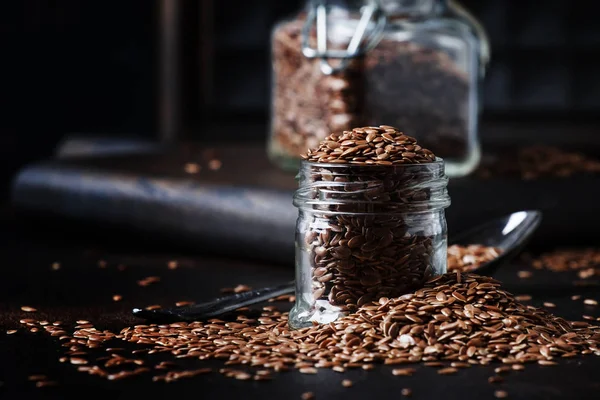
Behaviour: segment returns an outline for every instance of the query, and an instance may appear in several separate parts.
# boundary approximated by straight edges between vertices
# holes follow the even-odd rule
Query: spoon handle
[[[139,317],[147,319],[166,319],[190,321],[201,320],[211,318],[237,309],[243,307],[262,302],[274,297],[287,294],[293,294],[295,289],[295,283],[292,281],[285,284],[273,287],[256,289],[246,292],[225,296],[206,302],[190,306],[169,308],[165,309],[148,310],[137,308],[133,308],[133,314]]]

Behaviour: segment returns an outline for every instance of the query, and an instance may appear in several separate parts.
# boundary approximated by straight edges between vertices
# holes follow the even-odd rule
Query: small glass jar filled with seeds
[[[308,326],[314,323],[328,323],[364,304],[386,297],[397,297],[423,285],[429,278],[446,272],[447,252],[447,230],[444,210],[450,205],[443,160],[417,144],[416,140],[389,126],[358,128],[328,135],[315,150],[308,150],[299,172],[299,187],[294,197],[294,204],[299,210],[296,229],[296,303],[290,314],[290,325],[293,329]]]

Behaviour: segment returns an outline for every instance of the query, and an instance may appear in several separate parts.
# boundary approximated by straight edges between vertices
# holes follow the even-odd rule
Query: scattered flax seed
[[[216,159],[213,159],[209,161],[208,164],[209,169],[215,171],[219,170],[222,166],[222,162],[220,160]]]
[[[174,270],[178,268],[178,262],[176,260],[172,260],[168,262],[167,266],[169,270]]]
[[[523,295],[517,295],[515,296],[515,300],[523,302],[526,301],[531,301],[533,296],[525,294]]]
[[[550,308],[554,308],[557,306],[553,303],[549,302],[544,302],[543,305],[545,307]]]
[[[582,315],[582,318],[585,320],[594,320],[596,319],[592,316],[586,315]]]
[[[462,274],[460,284],[455,274],[447,274],[433,279],[416,292],[397,298],[366,304],[356,311],[330,324],[291,331],[288,327],[287,313],[264,308],[259,318],[241,314],[235,323],[214,319],[205,322],[179,323],[168,325],[141,325],[123,330],[121,339],[149,346],[152,353],[173,351],[179,357],[226,360],[230,365],[253,364],[279,371],[287,369],[284,359],[300,355],[293,368],[329,368],[346,365],[346,369],[377,363],[389,364],[426,362],[443,368],[446,362],[461,362],[487,365],[496,360],[509,365],[562,356],[568,352],[578,355],[595,353],[597,328],[583,322],[570,322],[550,314],[545,310],[519,304],[495,279],[469,274]],[[372,347],[367,358],[361,355],[349,357],[357,346]],[[556,340],[555,346],[540,346],[540,341]],[[456,328],[467,321],[467,332],[459,333]],[[438,301],[440,291],[446,294],[446,302]],[[382,337],[381,342],[374,342],[372,333]],[[320,344],[314,352],[309,350],[317,340]],[[391,352],[390,341],[399,346]],[[437,340],[432,346],[428,344],[429,337]],[[352,351],[339,353],[340,346]],[[277,341],[268,340],[275,333]]]
[[[84,320],[77,320],[76,323],[80,325],[86,324],[90,324],[90,321]]]
[[[512,369],[518,371],[526,369],[524,368],[526,367],[522,364],[512,364]]]
[[[409,388],[403,388],[402,390],[401,388],[401,393],[403,396],[410,397],[412,394],[412,390]]]
[[[112,300],[116,302],[120,301],[122,300],[122,296],[117,294],[116,294],[112,296]]]
[[[428,367],[442,367],[445,365],[441,362],[437,361],[431,361],[429,362],[425,362],[424,365]]]
[[[40,381],[36,382],[36,387],[40,388],[52,386],[56,386],[57,384],[58,383],[54,381],[42,380],[44,381]]]
[[[28,376],[28,380],[31,381],[38,381],[47,380],[47,376],[45,375],[41,375],[42,374],[38,375],[32,375]]]
[[[571,298],[571,300],[575,301],[581,299],[582,296],[580,295],[573,295]]]
[[[554,366],[559,364],[553,361],[541,359],[542,360],[538,360],[538,364],[542,365],[543,366]]]
[[[471,364],[463,362],[452,362],[451,365],[451,367],[458,368],[470,368],[471,366]]]
[[[207,360],[222,360],[226,365],[222,373],[228,378],[262,380],[263,374],[230,369],[237,365],[277,372],[295,369],[303,373],[316,373],[318,368],[329,368],[341,372],[355,368],[372,369],[375,364],[427,363],[447,370],[449,362],[452,369],[477,364],[503,363],[500,372],[516,369],[519,364],[562,358],[599,353],[600,327],[581,321],[570,322],[551,314],[548,310],[521,304],[494,279],[469,273],[461,273],[460,280],[454,272],[432,279],[420,289],[403,296],[366,303],[355,311],[331,323],[294,330],[288,328],[288,314],[271,305],[249,313],[240,313],[232,320],[211,319],[204,321],[129,326],[116,333],[97,329],[86,323],[67,336],[64,328],[56,326],[41,326],[41,321],[22,319],[27,328],[39,328],[51,335],[61,335],[61,344],[72,362],[84,372],[111,380],[122,379],[144,373],[148,368],[133,371],[129,368],[142,362],[131,354],[144,353],[164,353],[167,357]],[[78,364],[76,356],[89,349],[106,349],[102,343],[116,339],[142,347],[135,350],[111,351],[98,358],[92,358],[92,351]],[[191,376],[196,372],[180,371],[176,365],[160,364],[160,368],[150,365],[154,374],[168,372],[152,380],[168,382]],[[394,375],[410,374],[393,370]],[[68,357],[61,357],[60,362],[69,361]]]
[[[455,368],[449,367],[447,368],[443,368],[438,370],[437,373],[441,375],[446,375],[455,374],[458,370]]]
[[[600,273],[600,270],[597,271],[595,268],[589,268],[585,269],[578,271],[578,277],[582,279],[588,279],[592,277],[598,273]]]
[[[498,374],[507,373],[511,371],[513,369],[509,366],[503,366],[495,368],[495,373]]]
[[[34,308],[29,306],[21,306],[21,310],[25,312],[35,312],[38,310]]]
[[[76,365],[83,365],[88,363],[89,362],[85,359],[77,357],[71,357],[70,359],[70,363]]]
[[[149,285],[160,281],[160,277],[156,276],[149,276],[137,282],[139,286],[144,286],[142,287],[149,286]]]
[[[504,398],[508,397],[508,393],[506,391],[502,390],[497,390],[494,392],[494,396],[497,398]]]
[[[522,279],[526,279],[532,277],[532,275],[533,275],[531,271],[524,270],[518,271],[517,276]]]
[[[201,166],[195,163],[193,163],[189,162],[191,163],[186,163],[184,166],[184,171],[189,174],[194,174],[198,173],[201,169]]]
[[[238,380],[248,380],[252,379],[252,375],[246,372],[241,371],[234,374],[233,377]]]
[[[533,267],[539,269],[548,269],[557,272],[587,270],[597,268],[596,266],[600,263],[600,249],[596,248],[589,248],[585,249],[560,249],[547,253],[541,255],[540,257],[533,261]],[[593,271],[587,274],[587,277],[594,275]]]
[[[149,369],[144,367],[140,367],[133,370],[125,370],[105,376],[109,380],[118,380],[126,378],[132,376],[141,375],[139,374],[145,373],[149,371]]]
[[[306,392],[302,394],[301,397],[302,400],[311,400],[316,398],[313,392]]]
[[[274,298],[269,299],[268,302],[277,302],[282,301],[289,302],[293,302],[295,301],[295,297],[294,300],[292,300],[290,299],[294,296],[286,295],[281,295]]]
[[[501,383],[505,380],[500,376],[496,376],[491,376],[488,378],[488,382],[492,384],[495,383]]]
[[[237,285],[233,290],[234,293],[241,293],[250,291],[252,288],[250,286],[241,284],[239,285]]]
[[[6,333],[7,335],[11,335],[17,332],[17,330],[7,330]]]
[[[598,301],[594,299],[585,299],[584,302],[585,305],[595,306],[598,305]]]
[[[353,386],[353,382],[352,381],[348,379],[344,379],[341,383],[343,387],[344,387],[348,388]]]
[[[176,307],[180,307],[192,305],[195,303],[191,301],[179,301],[175,303]]]
[[[392,370],[392,374],[395,376],[412,376],[412,375],[416,370],[413,368],[397,368],[399,369],[394,369]]]
[[[61,267],[60,263],[56,262],[55,262],[51,264],[51,270],[55,271],[60,269]]]
[[[596,280],[576,280],[572,282],[573,285],[579,287],[595,287],[600,286],[600,281]]]
[[[146,307],[145,306],[145,310],[152,311],[150,310],[154,310],[162,308],[162,306],[160,305],[151,305]]]

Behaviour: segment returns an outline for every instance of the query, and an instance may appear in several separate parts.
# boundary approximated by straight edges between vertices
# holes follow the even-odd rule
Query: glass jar
[[[477,133],[481,82],[489,56],[489,47],[483,30],[474,18],[454,1],[440,0],[382,0],[326,1],[309,1],[306,10],[295,17],[277,24],[272,32],[272,93],[270,134],[268,150],[271,159],[284,169],[297,170],[300,164],[300,154],[313,147],[329,133],[347,130],[354,126],[382,124],[396,126],[444,159],[448,176],[462,176],[471,172],[479,163],[480,147]]]
[[[303,160],[299,174],[299,187],[294,197],[294,204],[299,211],[296,228],[296,302],[290,314],[289,321],[291,328],[310,326],[313,322],[328,323],[366,303],[385,297],[396,297],[420,287],[432,277],[446,272],[447,252],[447,230],[444,210],[451,203],[446,189],[448,179],[444,172],[444,162],[438,158],[434,163],[404,164],[392,166],[311,163]]]

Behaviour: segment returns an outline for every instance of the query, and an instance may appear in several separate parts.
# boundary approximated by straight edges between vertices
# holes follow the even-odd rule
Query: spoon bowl
[[[513,213],[487,222],[477,226],[454,237],[449,242],[450,245],[460,245],[479,244],[498,248],[503,251],[499,256],[481,265],[472,271],[480,275],[493,275],[499,266],[507,262],[513,258],[521,251],[541,222],[542,216],[542,212],[535,210],[528,210]]]
[[[472,271],[481,275],[492,275],[500,265],[507,262],[520,252],[541,222],[542,212],[534,210],[516,212],[484,223],[456,236],[449,242],[450,246],[456,244],[461,245],[478,244],[495,247],[503,250],[499,256],[481,265]],[[133,314],[142,318],[157,321],[195,321],[216,317],[239,308],[262,302],[274,297],[287,294],[294,294],[296,284],[292,281],[278,286],[258,289],[242,293],[222,297],[196,305],[166,309],[148,310],[137,308],[133,308]]]

